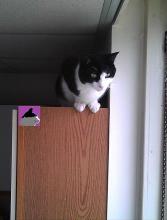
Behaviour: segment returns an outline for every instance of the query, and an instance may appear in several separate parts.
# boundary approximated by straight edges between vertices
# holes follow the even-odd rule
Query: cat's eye
[[[98,77],[97,76],[97,74],[93,73],[91,73],[91,77],[94,78]]]
[[[106,78],[110,77],[110,73],[109,72],[106,76]]]

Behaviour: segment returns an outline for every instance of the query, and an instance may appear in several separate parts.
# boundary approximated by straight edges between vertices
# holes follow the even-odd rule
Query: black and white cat
[[[100,108],[100,104],[98,101],[104,94],[109,87],[115,74],[116,70],[114,63],[114,61],[118,53],[119,52],[108,54],[93,56],[88,57],[79,59],[80,58],[70,58],[66,60],[63,64],[62,69],[62,74],[58,78],[56,85],[56,92],[58,97],[61,98],[61,102],[63,101],[62,105],[69,106],[74,106],[77,111],[82,112],[87,105],[91,111],[95,114]]]

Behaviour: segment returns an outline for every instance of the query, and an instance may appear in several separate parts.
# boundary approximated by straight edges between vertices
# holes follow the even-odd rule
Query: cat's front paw
[[[86,106],[85,104],[81,103],[74,103],[74,106],[76,110],[80,112],[84,111],[84,110]]]
[[[98,112],[100,108],[101,105],[99,104],[101,103],[95,102],[88,105],[88,106],[90,110],[94,113]]]

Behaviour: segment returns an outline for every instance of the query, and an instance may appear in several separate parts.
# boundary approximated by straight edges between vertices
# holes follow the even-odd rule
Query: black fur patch
[[[92,83],[95,81],[99,81],[102,72],[105,72],[110,75],[107,77],[113,78],[115,75],[116,69],[114,63],[115,57],[117,56],[118,52],[116,53],[101,55],[92,56],[81,59],[80,64],[79,77],[82,83]],[[93,79],[91,76],[92,73],[96,75],[95,79],[94,77]]]
[[[75,74],[76,68],[79,62],[80,61],[76,58],[70,58],[66,60],[65,61],[63,64],[62,69],[62,73],[63,77],[66,82],[68,86],[71,91],[72,92],[76,95],[78,96],[79,94],[75,80]]]

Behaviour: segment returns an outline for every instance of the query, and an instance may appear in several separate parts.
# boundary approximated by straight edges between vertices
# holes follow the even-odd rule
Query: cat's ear
[[[107,54],[106,57],[109,63],[114,63],[116,56],[120,53],[118,52],[114,52],[116,53]]]

